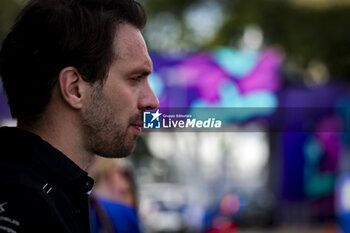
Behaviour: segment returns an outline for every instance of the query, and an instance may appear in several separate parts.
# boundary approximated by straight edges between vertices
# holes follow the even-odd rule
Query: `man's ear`
[[[78,71],[75,67],[67,67],[63,69],[62,69],[59,75],[58,79],[60,91],[63,98],[72,108],[79,109],[83,106],[83,98],[87,93],[87,89],[89,88],[89,84],[85,81],[82,78]]]

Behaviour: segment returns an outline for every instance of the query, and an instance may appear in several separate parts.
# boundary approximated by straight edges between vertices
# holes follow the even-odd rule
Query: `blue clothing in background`
[[[139,221],[137,214],[135,210],[123,204],[107,200],[100,197],[94,197],[96,200],[100,204],[100,206],[104,208],[105,212],[108,217],[110,222],[114,229],[114,233],[141,233]],[[101,223],[98,211],[92,206],[90,206],[90,219],[91,233],[99,233],[104,232],[101,227]]]

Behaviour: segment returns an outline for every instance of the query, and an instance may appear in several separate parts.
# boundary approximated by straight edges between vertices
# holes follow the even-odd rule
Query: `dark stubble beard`
[[[135,122],[142,118],[142,113],[132,116],[129,120],[121,119],[118,121],[118,112],[110,107],[111,105],[109,100],[103,94],[102,87],[98,86],[92,91],[90,104],[83,113],[82,116],[81,126],[83,134],[84,146],[90,151],[97,155],[108,158],[120,158],[128,156],[135,148],[137,135],[128,134],[128,130],[131,123]],[[122,112],[122,109],[118,110]],[[124,120],[124,123],[121,120]]]

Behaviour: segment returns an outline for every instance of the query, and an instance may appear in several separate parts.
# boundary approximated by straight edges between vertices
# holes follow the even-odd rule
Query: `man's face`
[[[127,24],[119,25],[116,33],[117,37],[114,41],[114,49],[116,57],[110,67],[107,78],[103,86],[98,83],[94,84],[91,91],[91,96],[82,112],[82,127],[85,146],[89,150],[94,153],[104,157],[124,157],[130,154],[133,150],[135,146],[137,137],[140,133],[142,128],[142,112],[147,109],[157,108],[159,101],[150,87],[147,79],[152,70],[152,63],[150,58],[143,38],[139,30],[131,25]]]

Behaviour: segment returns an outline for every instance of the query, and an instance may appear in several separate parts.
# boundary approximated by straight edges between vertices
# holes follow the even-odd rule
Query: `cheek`
[[[114,114],[116,119],[121,123],[129,122],[132,117],[137,113],[138,99],[138,88],[130,85],[126,82],[122,83],[120,82],[114,85],[110,85],[106,93],[108,97],[108,103]],[[114,86],[116,88],[110,88]]]
[[[128,101],[127,98],[125,98],[122,92],[119,92],[115,91],[115,92],[108,95],[108,98],[106,98],[107,107],[111,109],[114,115],[115,114],[116,114],[118,118],[123,115],[126,110],[127,106],[128,106],[127,101]]]
[[[118,103],[120,107],[122,112],[129,117],[135,114],[138,104],[137,97],[137,93],[136,91],[132,92],[126,92],[126,91],[122,93],[121,92],[119,96]]]
[[[119,105],[124,106],[129,106],[132,102],[136,100],[137,92],[137,90],[129,85],[125,85],[120,85],[115,88],[109,90],[109,94],[111,101],[113,101]]]

